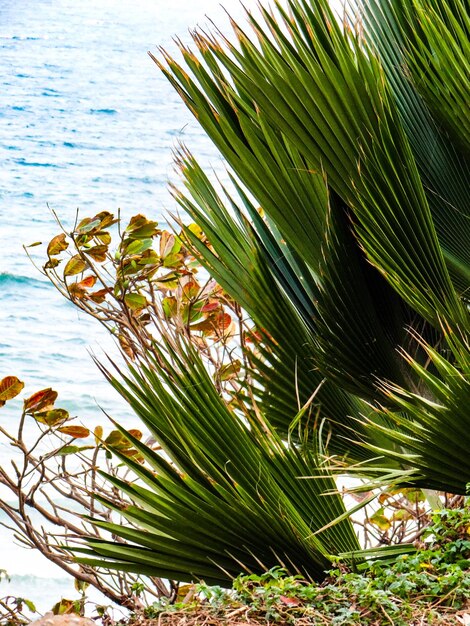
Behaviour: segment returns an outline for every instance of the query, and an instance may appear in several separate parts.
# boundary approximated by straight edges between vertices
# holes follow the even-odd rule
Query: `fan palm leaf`
[[[375,478],[386,475],[427,487],[464,493],[470,478],[468,459],[469,318],[468,301],[470,274],[468,191],[468,5],[462,0],[367,0],[361,30],[348,21],[341,28],[326,0],[287,0],[287,8],[276,2],[276,14],[262,8],[260,19],[248,14],[250,34],[234,23],[235,44],[219,34],[194,33],[197,54],[181,44],[182,63],[164,53],[159,65],[227,162],[232,185],[219,193],[186,148],[177,155],[186,191],[175,191],[176,200],[209,237],[210,248],[185,228],[187,240],[208,271],[244,310],[263,335],[259,354],[251,359],[250,381],[242,386],[240,410],[230,411],[193,348],[169,335],[120,378],[103,371],[148,427],[167,455],[162,457],[129,436],[150,469],[120,455],[139,479],[133,485],[110,478],[134,502],[119,512],[140,526],[140,531],[99,523],[131,543],[124,548],[112,542],[91,540],[83,560],[160,576],[225,581],[241,569],[256,571],[277,564],[318,579],[334,554],[357,552],[358,544],[322,458],[324,439],[343,462]],[[315,415],[307,438],[293,436],[308,410]]]
[[[166,348],[156,348],[158,359],[151,356],[137,368],[129,364],[130,375],[118,379],[102,368],[109,380],[128,402],[165,451],[165,458],[125,431],[121,430],[147,462],[145,467],[116,450],[116,454],[132,469],[139,481],[133,485],[108,475],[111,482],[129,496],[134,504],[118,509],[121,515],[141,527],[138,531],[119,524],[95,521],[98,526],[130,541],[131,545],[91,539],[80,560],[89,564],[102,565],[181,580],[202,579],[211,584],[226,583],[241,571],[261,571],[279,565],[313,579],[320,579],[335,553],[357,551],[359,546],[350,522],[346,519],[318,534],[333,518],[344,516],[344,506],[333,479],[321,464],[313,449],[302,454],[296,447],[287,447],[267,422],[252,422],[250,427],[227,407],[195,350],[179,341],[166,337]],[[305,481],[298,478],[309,473],[313,480]],[[102,500],[104,504],[116,508],[111,501]]]

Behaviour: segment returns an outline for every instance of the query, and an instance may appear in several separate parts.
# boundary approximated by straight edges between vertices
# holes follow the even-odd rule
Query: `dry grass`
[[[335,621],[317,611],[312,611],[305,607],[305,615],[293,618],[292,616],[273,620],[267,619],[265,614],[255,614],[249,605],[235,608],[228,607],[225,611],[214,614],[214,610],[201,608],[190,610],[185,609],[177,611],[163,612],[156,618],[150,619],[140,616],[135,616],[130,626],[293,626],[341,626],[341,622]],[[439,612],[434,611],[432,616],[430,616],[431,607],[424,609],[422,605],[417,608],[410,621],[408,626],[470,626],[470,604],[464,609],[458,610],[447,608],[439,609]],[[372,626],[394,626],[393,620],[384,614],[368,624]],[[356,626],[360,626],[363,622],[359,621]],[[352,626],[350,621],[347,626]]]

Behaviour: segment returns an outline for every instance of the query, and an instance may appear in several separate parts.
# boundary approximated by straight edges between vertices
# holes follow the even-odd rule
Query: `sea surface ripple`
[[[89,428],[106,421],[100,407],[125,424],[135,424],[135,417],[102,379],[90,358],[89,351],[101,354],[115,350],[110,338],[60,297],[29,260],[21,246],[37,241],[48,242],[58,231],[54,211],[68,229],[74,224],[77,208],[83,216],[120,209],[124,218],[140,212],[164,222],[164,210],[174,207],[166,186],[173,173],[171,150],[182,140],[204,161],[220,168],[218,156],[177,96],[146,53],[160,45],[174,51],[173,34],[189,40],[188,27],[207,23],[206,15],[227,22],[217,0],[2,0],[0,7],[0,214],[1,236],[0,259],[0,377],[14,374],[26,382],[25,394],[50,386],[59,391],[60,403]],[[40,609],[45,610],[53,596],[63,592],[64,581],[61,572],[15,544],[10,531],[0,529],[0,566],[14,575],[11,585],[0,584],[0,595],[15,593],[15,583],[23,590],[25,581]],[[18,399],[0,410],[0,424],[12,431],[18,419],[21,403]],[[0,464],[8,465],[12,449],[0,437]],[[237,17],[243,12],[235,0],[226,0],[225,7]],[[39,576],[49,576],[63,582],[49,584],[47,596]],[[44,247],[30,249],[36,263],[43,262]]]

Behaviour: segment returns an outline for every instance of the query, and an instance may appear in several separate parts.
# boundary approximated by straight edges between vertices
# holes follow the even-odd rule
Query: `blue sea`
[[[90,350],[99,355],[116,350],[111,340],[96,324],[80,315],[47,283],[24,253],[23,244],[50,240],[59,230],[52,212],[56,212],[66,227],[72,227],[78,209],[83,216],[120,209],[124,218],[141,212],[164,223],[166,211],[175,207],[166,186],[174,177],[171,151],[182,140],[206,163],[221,169],[220,159],[182,103],[148,56],[159,44],[174,52],[173,34],[188,42],[188,27],[207,24],[206,14],[218,24],[227,24],[227,19],[217,0],[0,0],[0,322],[0,378],[15,374],[25,382],[24,396],[48,386],[59,392],[60,403],[88,427],[107,423],[101,408],[126,425],[136,425],[136,419],[100,376],[90,357]],[[0,567],[12,575],[11,583],[0,582],[0,597],[7,594],[23,595],[34,601],[42,612],[49,609],[62,595],[76,597],[72,583],[55,567],[36,554],[19,546],[10,531],[0,526]],[[12,431],[17,423],[21,404],[20,398],[0,410],[0,424]],[[11,447],[0,438],[0,464],[10,465]],[[236,0],[221,2],[237,19],[244,13]],[[43,263],[44,247],[30,249],[36,263]]]

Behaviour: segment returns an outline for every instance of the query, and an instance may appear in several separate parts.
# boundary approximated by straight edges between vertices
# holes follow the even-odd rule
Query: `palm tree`
[[[162,51],[162,60],[154,59],[226,160],[231,186],[217,189],[185,147],[176,155],[186,191],[174,191],[179,204],[205,232],[210,248],[187,227],[185,233],[201,263],[243,309],[263,335],[259,353],[251,361],[251,386],[244,398],[247,420],[240,420],[217,389],[197,353],[186,341],[169,335],[123,376],[107,375],[153,433],[167,454],[164,458],[129,436],[148,464],[147,468],[122,456],[140,480],[132,485],[109,478],[136,502],[121,512],[142,530],[99,523],[132,545],[90,540],[83,561],[183,580],[200,577],[211,583],[225,581],[241,570],[259,571],[277,564],[317,580],[336,554],[358,553],[359,546],[330,472],[331,458],[341,462],[342,470],[385,483],[389,481],[463,494],[470,479],[470,381],[468,289],[470,285],[469,145],[470,16],[468,2],[461,0],[369,0],[340,24],[326,0],[288,0],[256,17],[248,13],[249,34],[234,22],[235,41],[197,31],[193,36],[197,53],[181,45],[182,65]]]

